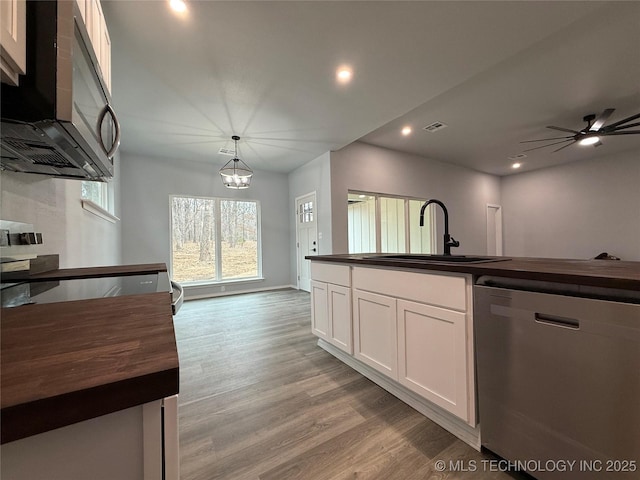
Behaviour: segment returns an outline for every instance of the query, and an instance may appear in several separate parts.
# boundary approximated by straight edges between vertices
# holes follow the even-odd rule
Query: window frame
[[[225,197],[212,197],[199,195],[177,194],[169,194],[169,227],[170,231],[169,240],[169,271],[172,278],[174,272],[173,237],[173,198],[185,198],[209,200],[213,201],[215,256],[215,279],[200,280],[192,281],[181,281],[180,283],[185,286],[195,286],[218,285],[253,282],[257,281],[264,280],[262,265],[262,239],[261,204],[260,200],[248,199],[241,199]],[[256,257],[257,265],[257,275],[253,277],[232,278],[222,279],[222,252],[221,245],[222,241],[220,236],[222,221],[219,213],[221,201],[242,202],[256,203],[256,243],[257,253]]]
[[[119,221],[119,218],[115,216],[115,191],[114,182],[110,181],[104,182],[82,180],[81,185],[81,200],[82,208],[112,223]],[[92,198],[84,194],[84,190],[85,184],[95,185],[99,186],[98,198]]]

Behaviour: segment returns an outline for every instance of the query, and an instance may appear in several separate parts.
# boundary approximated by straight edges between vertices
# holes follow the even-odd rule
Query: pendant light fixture
[[[237,145],[240,137],[234,134],[231,138],[235,143],[235,152],[234,157],[221,168],[219,172],[222,178],[222,181],[225,187],[233,189],[247,189],[250,185],[251,179],[253,172],[243,161],[238,158],[238,150]]]

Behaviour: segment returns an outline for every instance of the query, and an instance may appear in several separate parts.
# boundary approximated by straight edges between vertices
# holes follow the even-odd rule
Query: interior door
[[[310,261],[305,259],[306,256],[314,255],[318,255],[318,248],[317,229],[316,194],[314,192],[296,199],[296,227],[297,249],[297,268],[298,288],[306,291],[310,291],[311,272],[310,271]]]

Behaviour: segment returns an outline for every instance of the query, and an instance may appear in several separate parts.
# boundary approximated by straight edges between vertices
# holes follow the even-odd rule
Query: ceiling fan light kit
[[[640,122],[632,123],[628,123],[640,118],[640,113],[631,116],[607,126],[604,125],[615,109],[610,107],[602,112],[597,118],[595,114],[586,115],[583,119],[587,124],[585,128],[579,131],[555,126],[547,126],[546,128],[572,134],[566,136],[524,141],[519,143],[527,143],[549,141],[555,142],[525,150],[523,151],[526,152],[555,145],[563,145],[552,152],[557,152],[575,143],[579,145],[586,146],[592,145],[596,147],[602,145],[601,137],[610,136],[640,134],[640,130],[626,130],[630,128],[640,126]]]
[[[240,139],[240,137],[234,134],[231,139],[235,141],[234,157],[221,168],[219,172],[224,186],[231,189],[245,189],[249,188],[253,174],[253,172],[243,161],[238,158],[237,151],[237,143]]]

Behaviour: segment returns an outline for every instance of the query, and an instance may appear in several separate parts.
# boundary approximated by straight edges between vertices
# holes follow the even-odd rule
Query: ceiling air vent
[[[235,153],[234,149],[222,148],[220,148],[218,153],[224,155],[230,156],[234,156],[235,154]]]
[[[422,128],[425,130],[432,133],[447,127],[447,125],[442,122],[434,122]]]

